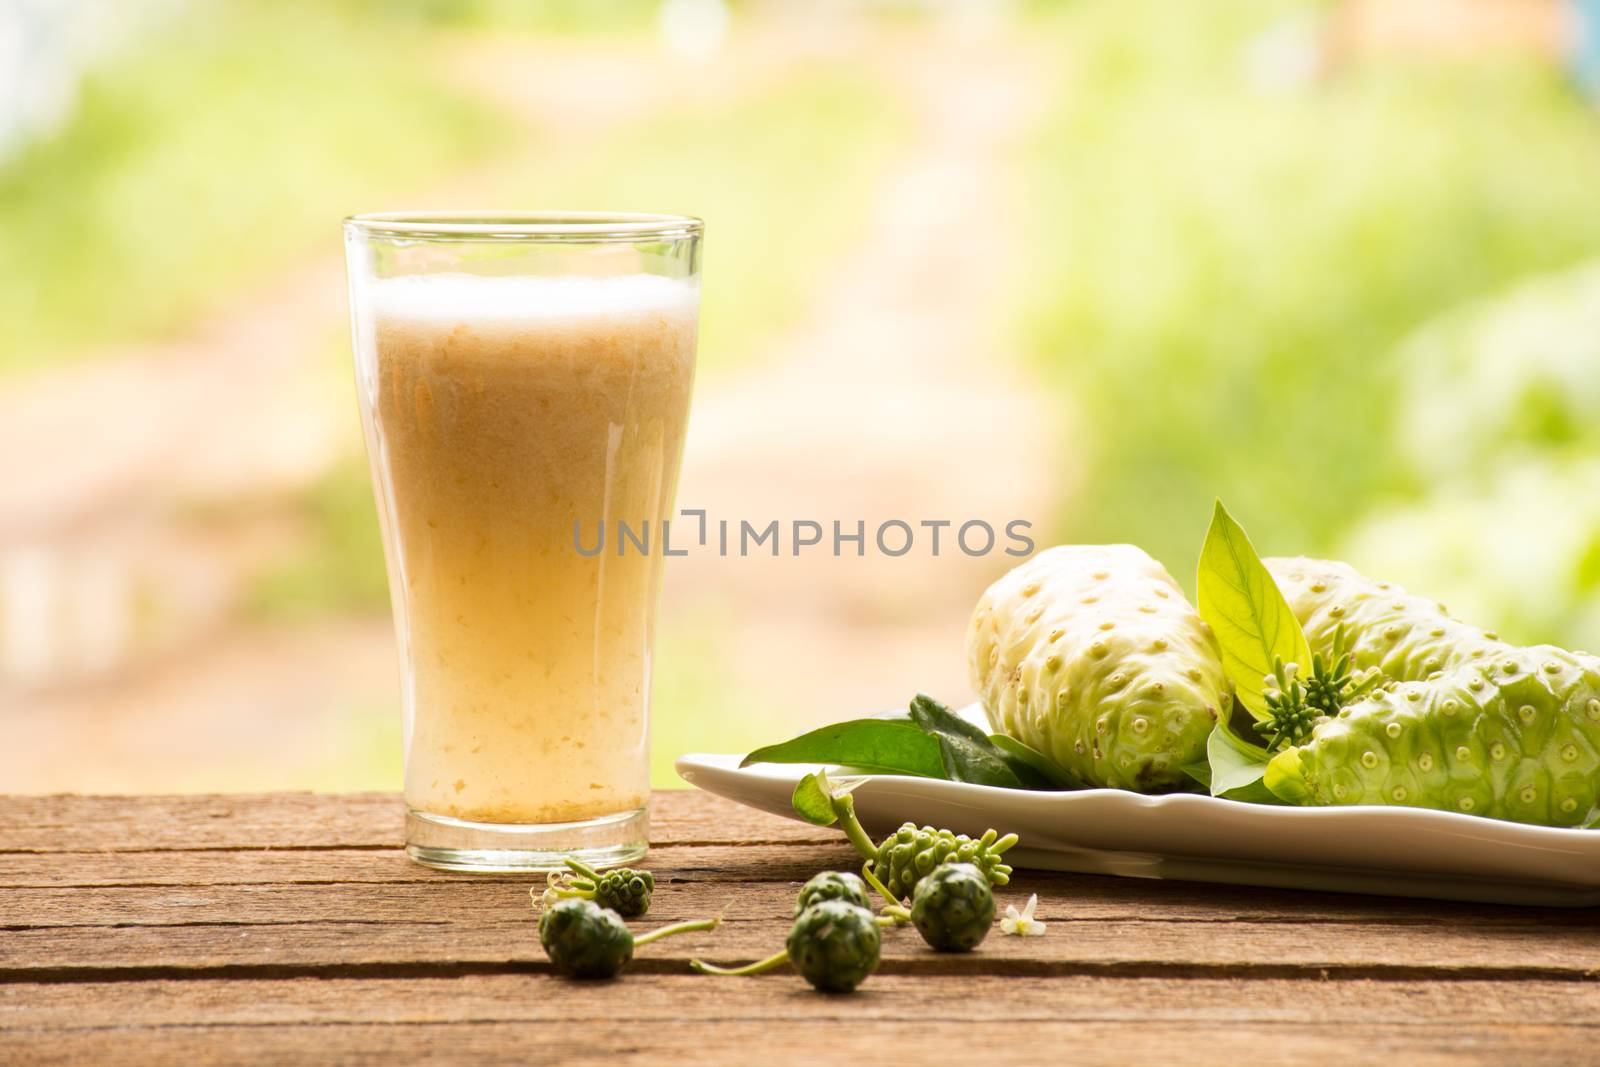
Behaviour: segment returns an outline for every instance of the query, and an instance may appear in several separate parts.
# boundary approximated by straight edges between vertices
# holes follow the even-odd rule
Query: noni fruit
[[[814,904],[826,899],[841,899],[862,907],[870,907],[870,898],[866,884],[859,875],[850,872],[824,871],[815,875],[804,884],[798,894],[794,913],[797,917]]]
[[[541,942],[557,973],[567,977],[585,979],[609,979],[620,973],[633,958],[635,939],[619,915],[586,899],[571,898],[558,901],[545,909],[538,924]]]
[[[994,921],[996,906],[990,883],[982,871],[969,863],[952,863],[937,868],[919,881],[913,895],[909,918],[927,944],[937,951],[969,952],[985,939]]]
[[[1001,838],[992,827],[977,839],[929,826],[919,827],[908,821],[877,845],[875,854],[870,858],[873,872],[895,899],[902,900],[911,895],[919,882],[937,868],[948,863],[971,864],[981,871],[992,885],[1003,886],[1008,884],[1013,867],[1003,861],[1004,853],[1018,842],[1017,834],[1008,834]]]
[[[1305,629],[1312,649],[1326,652],[1340,626],[1358,667],[1375,667],[1392,681],[1317,725],[1304,743],[1277,756],[1266,781],[1284,798],[1311,804],[1381,804],[1425,807],[1542,825],[1589,825],[1597,818],[1596,793],[1600,780],[1600,659],[1550,646],[1514,647],[1492,632],[1449,618],[1442,605],[1364,576],[1342,562],[1276,558],[1266,562]]]
[[[829,899],[813,904],[795,920],[786,942],[787,955],[793,968],[819,991],[849,993],[876,970],[880,962],[881,942],[880,926],[871,911],[842,899]]]
[[[1304,783],[1304,796],[1286,794],[1269,772],[1268,784],[1285,797],[1315,804],[1383,804],[1425,807],[1542,825],[1573,826],[1590,824],[1596,817],[1596,788],[1600,781],[1600,662],[1547,645],[1509,650],[1426,681],[1403,682],[1367,695],[1334,718],[1321,721],[1304,744],[1277,757],[1275,769]]]
[[[1231,702],[1214,637],[1163,566],[1136,546],[1060,546],[1038,554],[994,583],[981,597],[968,627],[967,642],[971,679],[994,728],[1050,756],[1067,771],[1092,785],[1156,792],[1190,786],[1181,766],[1204,759],[1208,736],[1218,717],[1228,715]]]
[[[1370,579],[1343,562],[1296,557],[1268,559],[1264,562],[1302,626],[1312,650],[1328,654],[1337,631],[1343,626],[1346,647],[1357,671],[1375,668],[1392,681],[1419,681],[1446,670],[1513,650],[1496,634],[1450,617],[1442,603],[1408,593],[1392,583]]]

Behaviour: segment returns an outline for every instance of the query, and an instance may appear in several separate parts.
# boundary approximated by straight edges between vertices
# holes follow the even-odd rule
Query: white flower
[[[1000,925],[1002,933],[1020,936],[1043,936],[1046,931],[1046,923],[1033,918],[1037,903],[1037,894],[1031,894],[1020,914],[1014,905],[1007,905]]]
[[[541,895],[536,886],[530,887],[529,892],[531,901],[535,909],[548,908],[560,899],[556,885],[554,872],[552,873],[548,884]]]

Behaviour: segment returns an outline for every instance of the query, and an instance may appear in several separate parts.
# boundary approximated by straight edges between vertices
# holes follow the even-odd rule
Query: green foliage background
[[[1330,553],[1439,597],[1519,640],[1600,645],[1600,197],[1600,118],[1557,68],[1507,56],[1357,61],[1304,82],[1269,75],[1262,42],[1327,10],[1284,0],[1082,0],[1021,6],[1001,32],[1048,57],[1034,91],[1043,119],[1024,149],[1019,262],[992,265],[1017,282],[988,347],[1048,395],[1078,475],[1041,540],[1138,542],[1189,586],[1212,498],[1222,497],[1264,554]],[[873,213],[893,204],[895,167],[919,129],[881,56],[807,45],[740,94],[656,108],[574,148],[463,83],[451,50],[509,34],[572,47],[648,47],[657,29],[654,0],[219,0],[190,6],[90,73],[70,123],[0,166],[0,389],[32,373],[167,337],[301,263],[338,257],[337,218],[467,178],[480,201],[541,207],[579,204],[705,214],[716,228],[706,261],[701,369],[707,380],[740,374],[815,301]],[[386,610],[385,580],[365,464],[356,454],[334,458],[315,485],[268,502],[248,501],[298,530],[294,549],[251,576],[235,623],[287,627]],[[731,619],[702,604],[661,635],[657,741],[662,781],[674,752],[705,745],[705,724],[783,719],[782,695],[729,689]],[[363,783],[392,771],[397,738],[387,727],[329,743],[378,751]],[[873,33],[919,32],[928,16],[907,6],[858,12]],[[329,323],[327,377],[349,389],[347,342]],[[734,5],[737,35],[772,9]],[[950,433],[1005,434],[978,413]],[[941,92],[962,93],[963,70],[948,69]],[[316,770],[336,785],[348,760]]]
[[[1327,552],[1376,500],[1417,495],[1424,487],[1395,452],[1398,386],[1392,352],[1408,333],[1463,302],[1490,296],[1524,275],[1565,267],[1600,250],[1600,126],[1557,71],[1513,60],[1367,65],[1299,90],[1264,90],[1249,75],[1249,44],[1283,5],[1131,3],[1074,5],[1049,21],[1071,53],[1035,173],[1041,235],[1031,307],[1035,358],[1086,428],[1088,482],[1061,522],[1067,540],[1134,540],[1186,578],[1193,573],[1201,517],[1220,494],[1267,552]]]
[[[422,183],[440,178],[485,156],[502,126],[496,115],[428,74],[426,38],[402,25],[364,25],[337,5],[247,0],[202,6],[90,73],[70,123],[0,169],[0,374],[76,357],[89,346],[134,341],[176,330],[241,286],[278,272],[329,231],[329,220],[366,206],[390,187],[396,173]]]

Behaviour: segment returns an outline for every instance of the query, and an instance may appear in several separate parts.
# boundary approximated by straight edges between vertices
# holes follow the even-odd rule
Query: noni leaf
[[[865,771],[942,778],[945,773],[938,740],[913,723],[880,718],[852,720],[825,726],[784,742],[757,749],[743,759],[741,767],[757,763],[843,764]]]
[[[808,822],[823,826],[831,825],[839,819],[833,803],[832,789],[824,771],[806,775],[798,782],[792,794],[791,803],[795,812]]]
[[[1001,734],[991,734],[988,739],[1007,761],[1013,771],[1020,777],[1024,777],[1024,769],[1030,770],[1050,786],[1062,790],[1074,790],[1086,788],[1083,784],[1048,757],[1017,739]]]
[[[1224,673],[1247,710],[1259,721],[1270,717],[1264,697],[1264,678],[1273,672],[1275,658],[1310,669],[1311,653],[1302,627],[1241,527],[1218,500],[1200,557],[1197,584],[1200,617],[1210,626],[1219,645]]]
[[[1209,737],[1207,750],[1210,773],[1207,783],[1212,795],[1242,801],[1275,803],[1277,799],[1262,782],[1268,765],[1266,749],[1243,740],[1225,723],[1219,723]]]

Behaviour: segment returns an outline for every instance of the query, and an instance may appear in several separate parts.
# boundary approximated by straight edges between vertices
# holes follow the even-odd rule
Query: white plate
[[[1600,905],[1600,831],[1545,828],[1418,808],[1367,806],[1304,808],[1249,804],[1190,794],[1151,796],[1110,789],[1057,792],[1024,791],[894,775],[870,775],[854,794],[857,814],[870,833],[879,837],[909,820],[976,836],[988,828],[1020,834],[1021,843],[1007,855],[1015,866],[1072,872],[1529,905],[1588,906]],[[739,769],[740,755],[686,754],[675,763],[679,775],[696,787],[758,809],[795,819],[789,799],[796,781],[816,766],[763,764]]]

